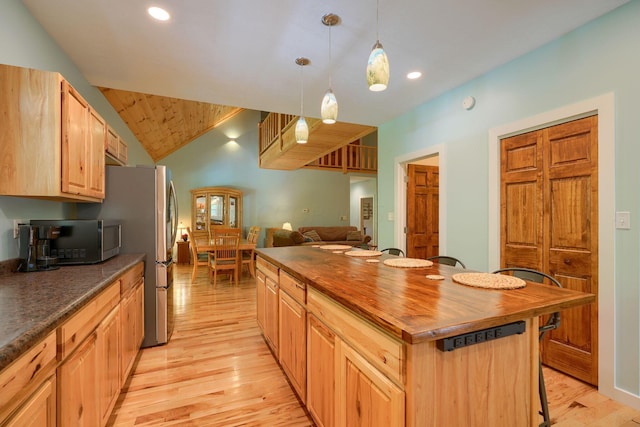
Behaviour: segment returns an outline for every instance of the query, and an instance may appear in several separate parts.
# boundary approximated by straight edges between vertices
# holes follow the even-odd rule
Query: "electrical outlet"
[[[13,222],[13,235],[14,239],[17,239],[19,236],[19,225],[22,224],[26,224],[26,220],[14,219]]]
[[[308,208],[303,208],[303,213],[309,213],[310,211],[310,209]]]

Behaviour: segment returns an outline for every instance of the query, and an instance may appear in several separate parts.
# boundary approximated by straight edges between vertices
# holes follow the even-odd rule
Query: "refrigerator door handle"
[[[171,244],[170,248],[174,246],[177,238],[178,220],[178,208],[177,197],[175,187],[173,182],[171,179],[170,184],[170,197],[173,201],[173,205],[174,209],[173,213],[173,228],[172,233]]]

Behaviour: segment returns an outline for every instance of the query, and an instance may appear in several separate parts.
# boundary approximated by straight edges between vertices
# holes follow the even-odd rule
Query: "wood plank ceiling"
[[[107,88],[98,87],[154,161],[158,161],[241,112],[243,108],[211,104],[206,103]]]

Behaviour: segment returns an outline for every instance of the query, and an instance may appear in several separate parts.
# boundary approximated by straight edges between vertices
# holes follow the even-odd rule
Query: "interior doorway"
[[[362,233],[373,237],[375,234],[375,224],[373,218],[374,210],[373,201],[374,201],[373,197],[364,197],[360,199],[360,230],[362,230]]]

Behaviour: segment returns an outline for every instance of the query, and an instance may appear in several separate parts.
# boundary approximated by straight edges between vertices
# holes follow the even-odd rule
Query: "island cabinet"
[[[280,282],[279,303],[279,362],[302,402],[306,402],[307,367],[306,328],[307,311],[305,307],[306,303],[306,285],[285,272],[280,271],[279,278]]]
[[[278,358],[279,322],[278,311],[279,313],[279,269],[272,264],[262,259],[258,259],[256,264],[257,270],[256,278],[257,292],[257,303],[258,323],[261,327],[266,341],[277,359]]]
[[[42,71],[0,64],[0,113],[3,118],[3,140],[0,148],[0,194],[5,195],[41,198],[62,201],[80,201],[101,202],[105,195],[105,147],[107,135],[106,123],[99,115],[59,73]]]
[[[335,418],[335,371],[336,339],[335,334],[313,314],[309,312],[307,326],[308,365],[307,376],[307,409],[319,427],[333,426]]]
[[[56,334],[54,330],[46,336],[42,341],[35,345],[0,373],[0,425],[4,426],[19,427],[29,426],[38,427],[52,427],[56,425]]]

